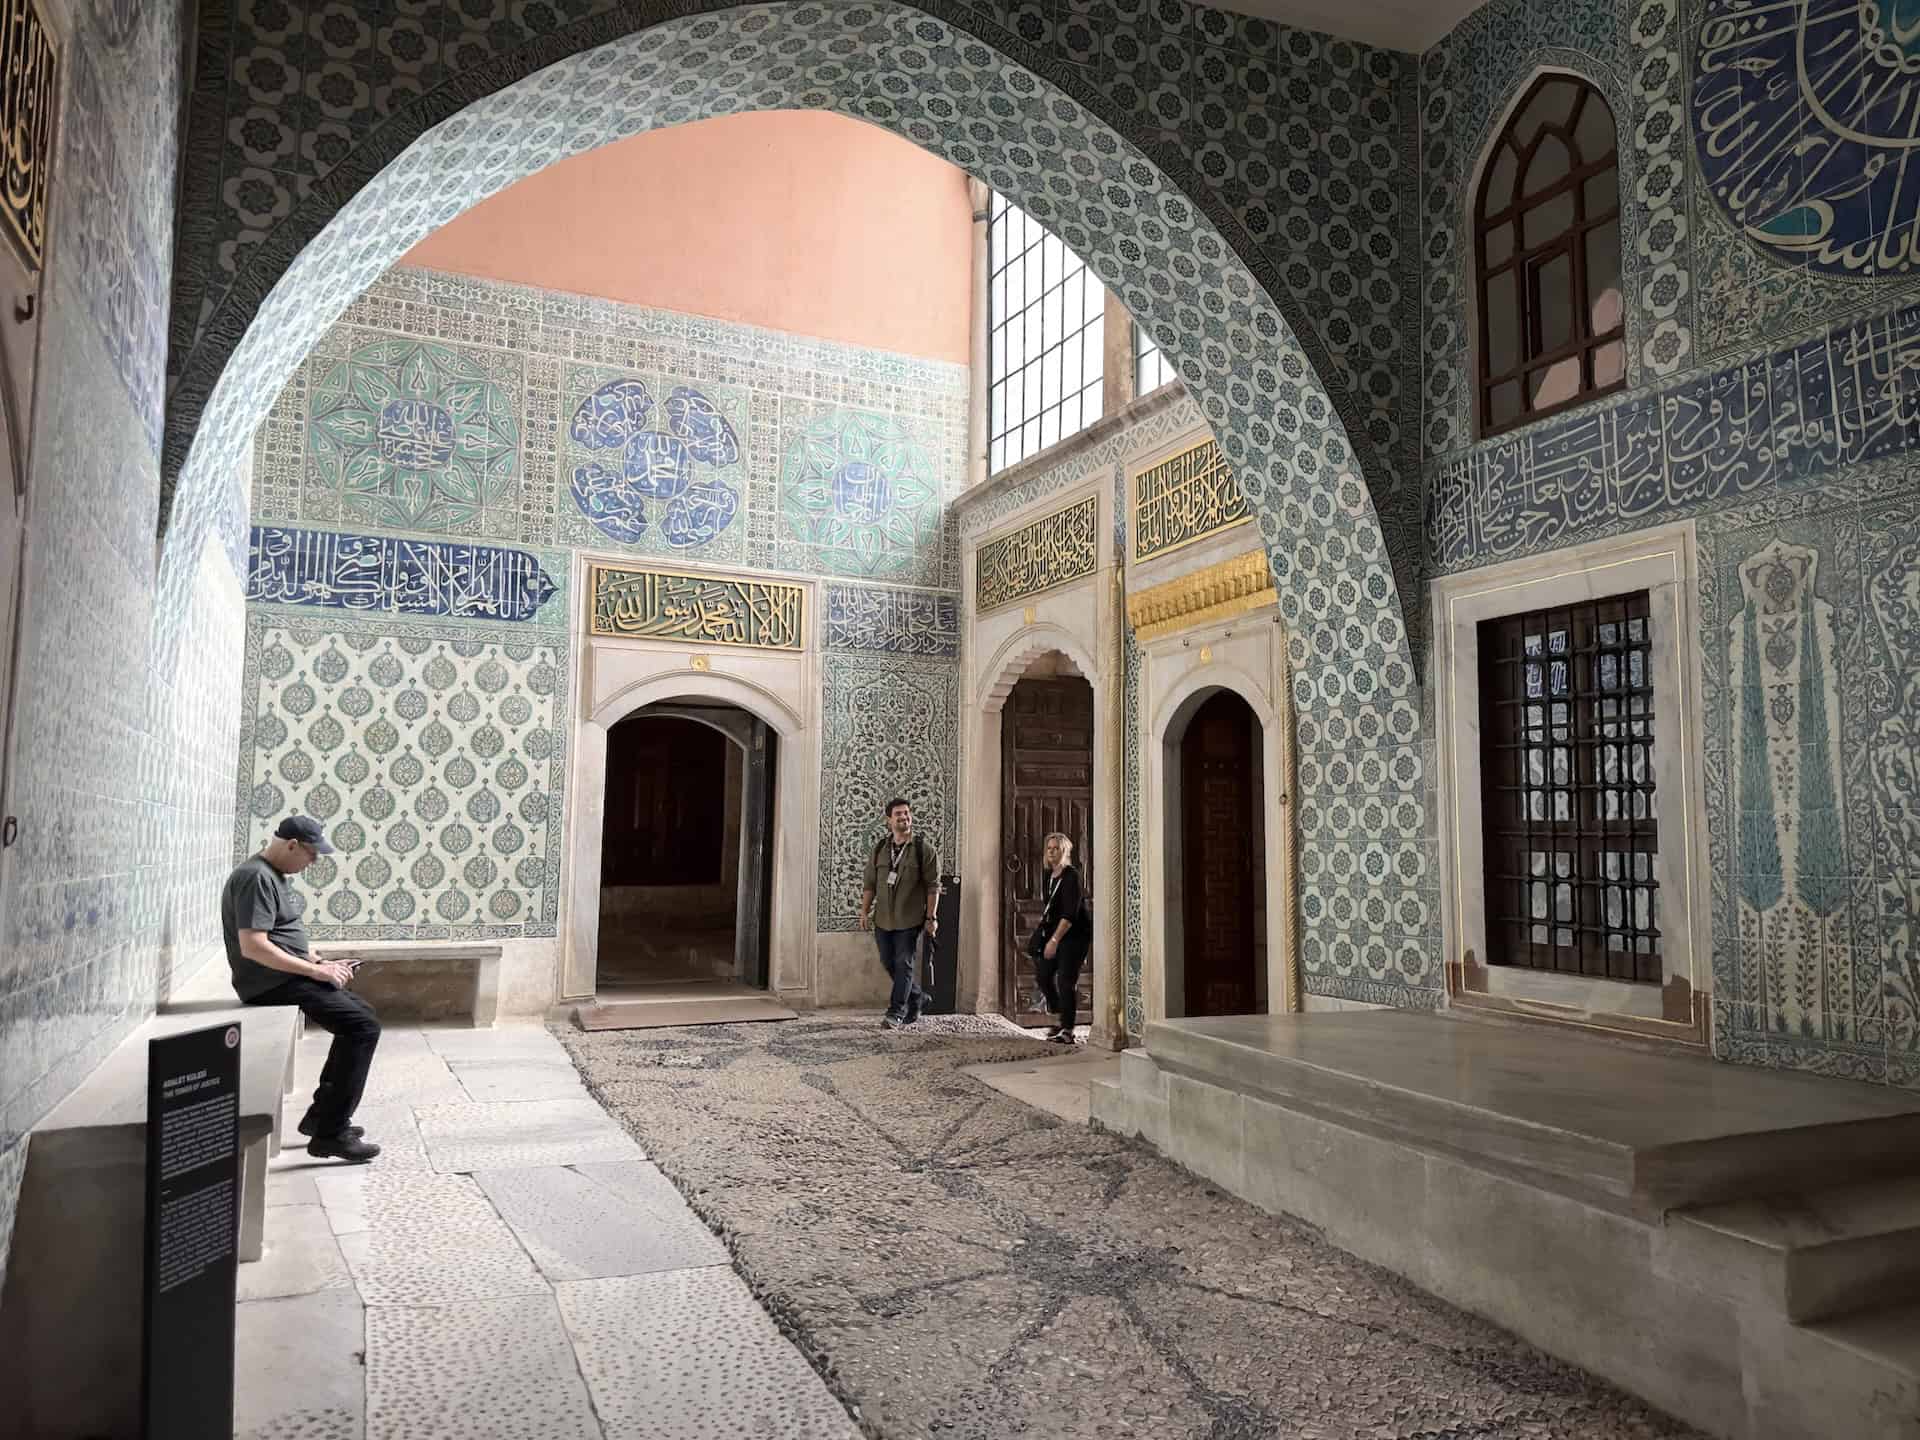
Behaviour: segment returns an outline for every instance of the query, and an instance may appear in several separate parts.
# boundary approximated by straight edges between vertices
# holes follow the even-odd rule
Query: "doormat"
[[[796,1012],[767,997],[745,997],[737,999],[675,1000],[606,1003],[575,1008],[574,1023],[583,1031],[633,1030],[735,1023],[793,1020]]]

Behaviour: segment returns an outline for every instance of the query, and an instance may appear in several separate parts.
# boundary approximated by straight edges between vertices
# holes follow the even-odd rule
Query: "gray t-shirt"
[[[295,977],[246,958],[240,951],[239,934],[242,930],[263,930],[276,946],[303,959],[309,955],[310,943],[303,921],[306,900],[294,890],[289,879],[257,854],[236,868],[225,883],[221,900],[222,927],[235,993],[243,1000],[252,999]]]

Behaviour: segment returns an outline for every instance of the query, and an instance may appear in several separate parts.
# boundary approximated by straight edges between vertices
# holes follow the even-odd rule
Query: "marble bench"
[[[369,1001],[384,1020],[426,1021],[465,1020],[477,1028],[491,1028],[496,1021],[502,947],[496,944],[413,942],[369,942],[321,944],[323,959],[360,962],[351,988]]]
[[[243,1162],[238,1241],[240,1260],[258,1260],[263,1248],[267,1160],[278,1148],[283,1100],[291,1086],[300,1012],[287,1007],[242,1007],[229,1001],[185,1000],[142,1024],[29,1133],[0,1315],[0,1408],[9,1434],[128,1435],[138,1434],[141,1358],[148,1042],[158,1036],[236,1023],[242,1027],[239,1128]]]

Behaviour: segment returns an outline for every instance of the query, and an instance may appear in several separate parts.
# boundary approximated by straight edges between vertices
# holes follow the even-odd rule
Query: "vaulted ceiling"
[[[1424,51],[1477,9],[1485,0],[1231,0],[1200,0],[1204,4],[1371,44],[1416,53]]]

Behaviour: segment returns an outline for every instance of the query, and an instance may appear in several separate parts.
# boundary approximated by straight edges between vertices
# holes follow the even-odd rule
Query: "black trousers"
[[[1070,1029],[1076,1025],[1077,999],[1077,982],[1086,957],[1084,949],[1061,944],[1052,960],[1047,960],[1043,948],[1033,955],[1037,983],[1050,1011],[1059,1015],[1063,1027]]]
[[[364,998],[321,981],[297,976],[245,1003],[257,1005],[297,1005],[309,1021],[332,1034],[333,1040],[307,1115],[307,1129],[316,1137],[333,1137],[349,1123],[360,1102],[382,1027],[372,1007]]]

